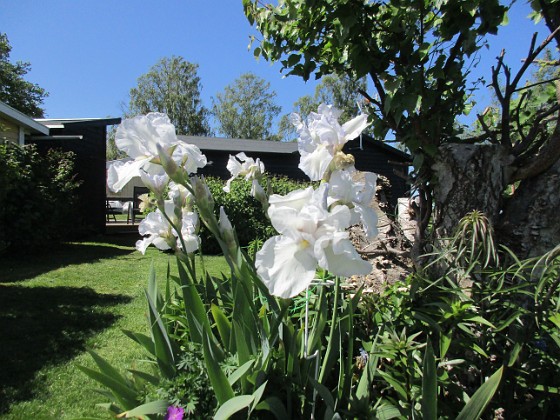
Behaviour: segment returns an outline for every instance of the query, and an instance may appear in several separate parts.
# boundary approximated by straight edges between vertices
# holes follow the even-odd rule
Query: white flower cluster
[[[267,240],[256,256],[256,272],[273,295],[285,298],[296,296],[312,282],[318,266],[338,276],[370,273],[371,267],[367,261],[362,260],[349,239],[346,228],[361,221],[370,239],[377,234],[377,217],[369,205],[375,192],[376,174],[365,172],[361,182],[354,181],[356,173],[353,157],[341,151],[347,141],[358,136],[367,125],[367,116],[361,115],[341,126],[338,122],[340,112],[331,106],[321,105],[316,113],[311,113],[305,123],[297,113],[291,116],[299,134],[300,168],[313,180],[322,180],[320,187],[294,191],[284,196],[276,195],[267,196],[260,183],[265,171],[264,164],[241,153],[230,157],[227,167],[232,175],[223,189],[228,193],[233,179],[240,177],[252,182],[252,195],[265,204],[272,224],[279,234]],[[185,186],[169,182],[169,178],[185,180],[196,198],[198,206],[205,206],[212,201],[204,181],[194,175],[189,181],[177,176],[178,172],[192,174],[206,165],[206,158],[197,147],[178,141],[173,126],[164,114],[153,113],[124,121],[116,132],[116,145],[135,160],[124,164],[116,164],[109,169],[108,186],[115,191],[121,189],[133,176],[140,176],[157,198],[158,210],[149,214],[140,224],[139,231],[145,238],[137,243],[137,248],[143,253],[150,244],[162,250],[171,249],[189,253],[196,251],[199,246],[198,230],[200,217],[192,210],[194,199]],[[234,239],[227,240],[231,225],[224,211],[220,209],[219,233],[224,235],[225,242],[234,245]],[[169,185],[169,198],[164,199],[163,193]]]
[[[143,253],[152,244],[161,250],[178,249],[188,253],[196,251],[200,242],[197,234],[199,226],[198,216],[192,210],[190,193],[183,186],[172,183],[169,190],[169,200],[163,200],[163,194],[169,183],[169,179],[161,163],[161,153],[165,154],[188,173],[194,173],[207,164],[206,158],[196,146],[179,141],[176,135],[175,128],[166,115],[159,113],[151,113],[124,120],[117,130],[115,140],[116,146],[135,160],[124,163],[118,161],[108,169],[108,186],[113,191],[120,191],[133,177],[140,176],[143,182],[156,196],[161,204],[155,212],[149,213],[139,226],[139,233],[146,238],[136,243],[136,248]]]
[[[178,141],[174,126],[170,121],[167,115],[160,113],[151,113],[124,120],[118,127],[115,138],[116,146],[134,160],[125,163],[117,162],[108,169],[108,187],[115,192],[119,192],[134,176],[152,176],[165,174],[160,159],[160,151],[171,157],[177,165],[181,166],[189,173],[196,173],[197,169],[205,166],[207,162],[206,158],[197,146]]]
[[[340,111],[324,104],[319,107],[318,113],[310,113],[306,125],[296,113],[291,118],[299,133],[298,147],[301,157],[299,168],[312,180],[324,180],[317,190],[309,188],[292,192],[285,196],[272,195],[269,200],[268,214],[273,225],[280,234],[267,240],[256,256],[257,272],[272,294],[284,298],[293,297],[307,288],[314,278],[318,266],[338,276],[348,276],[356,274],[368,274],[371,270],[371,265],[360,257],[349,238],[346,228],[361,221],[370,239],[377,234],[377,216],[369,205],[375,193],[376,174],[365,173],[363,182],[354,182],[353,177],[356,172],[352,157],[343,153],[342,149],[347,141],[358,136],[367,125],[367,116],[361,115],[341,126],[338,122]]]

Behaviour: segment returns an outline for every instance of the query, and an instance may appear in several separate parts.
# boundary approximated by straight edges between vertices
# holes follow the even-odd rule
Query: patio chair
[[[115,223],[117,220],[115,215],[120,214],[120,210],[117,208],[112,206],[110,201],[107,198],[106,203],[106,222],[110,222],[112,218]]]
[[[146,187],[133,187],[133,197],[132,204],[129,208],[127,219],[127,224],[130,223],[135,224],[137,219],[142,219],[141,214],[142,214],[139,207],[141,202],[139,198],[140,195],[148,193],[149,189]]]

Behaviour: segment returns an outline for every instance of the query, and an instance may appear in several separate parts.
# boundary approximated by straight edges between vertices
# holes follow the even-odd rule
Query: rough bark
[[[528,257],[539,256],[550,250],[560,243],[560,159],[549,170],[533,178],[525,180],[520,184],[512,198],[505,203],[504,210],[498,226],[498,232],[502,241],[516,252],[520,257]]]
[[[523,180],[512,196],[504,200],[503,193],[509,182],[509,176],[513,159],[500,145],[447,144],[440,148],[440,155],[433,166],[434,176],[434,222],[437,237],[442,238],[448,237],[452,234],[460,219],[469,212],[476,210],[483,212],[496,228],[496,242],[506,245],[515,251],[521,259],[541,255],[560,244],[560,217],[558,213],[560,206],[560,160],[556,161],[550,168],[537,176]]]
[[[460,219],[468,213],[474,210],[478,210],[484,213],[491,222],[496,222],[500,212],[502,196],[507,180],[504,169],[513,160],[500,145],[465,144],[451,143],[440,146],[440,152],[435,163],[432,167],[434,174],[434,224],[437,236],[443,238],[451,236]]]

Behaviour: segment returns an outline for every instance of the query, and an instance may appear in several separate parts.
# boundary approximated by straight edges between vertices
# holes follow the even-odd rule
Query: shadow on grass
[[[111,295],[99,294],[88,288],[54,287],[38,287],[30,288],[19,286],[0,286],[0,414],[7,411],[10,404],[32,398],[34,391],[41,388],[40,379],[35,378],[36,373],[46,365],[60,364],[69,360],[85,349],[85,343],[88,338],[113,324],[119,317],[108,312],[107,308],[128,302],[132,299],[123,295]]]
[[[61,267],[76,264],[90,263],[95,261],[123,256],[135,252],[134,244],[139,235],[108,235],[91,238],[86,241],[59,244],[41,253],[33,254],[8,254],[0,255],[0,284],[16,282],[30,279]]]

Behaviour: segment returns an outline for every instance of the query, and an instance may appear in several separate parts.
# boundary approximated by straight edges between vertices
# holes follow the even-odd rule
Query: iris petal
[[[276,236],[266,241],[262,248],[256,255],[256,262],[257,272],[265,285],[273,295],[285,298],[289,298],[297,295],[303,291],[311,282],[315,276],[315,272],[317,261],[307,249],[302,249],[301,245],[290,238],[281,236]]]

